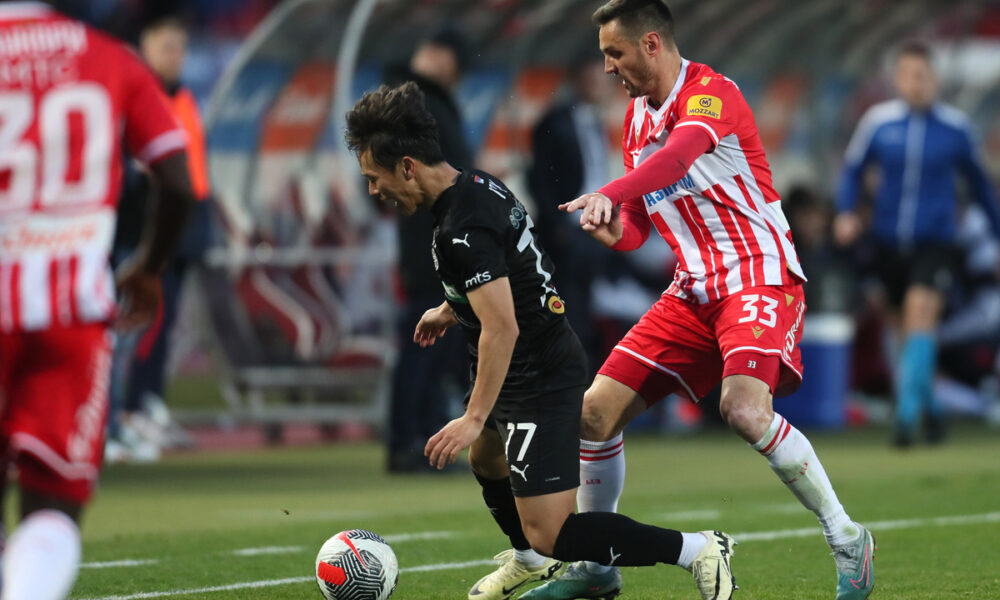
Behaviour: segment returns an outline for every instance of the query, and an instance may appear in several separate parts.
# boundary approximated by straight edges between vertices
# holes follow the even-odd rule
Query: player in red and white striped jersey
[[[4,549],[2,600],[65,598],[75,578],[80,556],[78,520],[82,508],[91,496],[101,464],[108,397],[111,345],[109,326],[116,317],[122,325],[137,325],[155,314],[159,293],[159,274],[178,237],[192,196],[186,165],[186,139],[173,117],[157,81],[135,54],[119,42],[34,2],[1,2],[0,7],[0,396],[4,405],[0,423],[0,461],[17,466],[22,519]],[[117,280],[126,303],[116,316],[115,282],[108,266],[125,150],[149,166],[160,185],[160,198],[141,252]]]
[[[646,240],[652,223],[680,260],[671,286],[611,352],[585,397],[582,428],[580,510],[614,510],[625,472],[621,431],[631,419],[670,393],[684,394],[696,402],[722,380],[721,413],[732,429],[763,455],[779,478],[820,521],[838,564],[838,600],[866,598],[872,589],[871,557],[875,545],[870,533],[847,516],[809,441],[772,409],[772,396],[794,392],[801,380],[800,342],[805,308],[801,287],[804,279],[751,111],[736,84],[705,65],[682,59],[674,42],[672,14],[662,0],[613,0],[594,12],[607,72],[619,77],[632,99],[625,119],[623,145],[626,175],[559,208],[572,212],[581,209],[581,226],[601,242],[617,251],[634,250]],[[593,597],[586,590],[599,588],[608,576],[598,565],[572,569],[578,590],[555,581],[526,595],[525,599]]]
[[[751,111],[735,83],[704,65],[681,59],[680,70],[667,98],[655,108],[646,95],[632,100],[626,115],[623,145],[626,172],[633,175],[608,184],[601,192],[622,209],[629,236],[613,248],[624,251],[639,246],[648,234],[650,220],[680,259],[674,282],[667,293],[702,304],[757,286],[794,285],[804,280],[777,194],[772,187],[771,176]],[[658,154],[669,142],[670,148]]]

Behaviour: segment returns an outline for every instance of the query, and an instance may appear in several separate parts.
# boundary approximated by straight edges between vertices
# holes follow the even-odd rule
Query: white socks
[[[618,501],[623,491],[625,475],[625,459],[622,433],[605,442],[580,441],[580,485],[577,496],[578,512],[617,512]],[[605,572],[613,568],[596,563],[588,562],[586,566],[593,573]]]
[[[523,564],[533,568],[541,567],[545,563],[546,558],[530,548],[526,550],[520,550],[514,549],[514,558]]]
[[[80,532],[75,522],[62,512],[54,510],[39,510],[28,515],[18,526],[8,540],[2,557],[3,587],[0,600],[64,600],[68,595],[75,581],[81,558]]]
[[[772,469],[806,508],[814,512],[822,526],[828,544],[832,547],[843,545],[857,538],[860,531],[844,511],[820,462],[807,438],[780,415],[775,413],[772,423],[761,439],[751,446],[768,459]]]
[[[687,569],[691,569],[691,564],[705,546],[709,543],[709,539],[702,533],[689,533],[681,532],[683,539],[682,549],[677,562],[678,566]]]
[[[592,442],[581,440],[580,461],[580,471],[581,483],[577,496],[578,512],[616,512],[619,498],[623,490],[625,475],[625,459],[622,433],[606,442]]]

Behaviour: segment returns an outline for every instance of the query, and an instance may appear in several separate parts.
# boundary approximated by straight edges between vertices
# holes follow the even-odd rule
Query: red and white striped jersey
[[[679,77],[667,100],[656,110],[648,105],[646,96],[633,99],[625,116],[623,144],[625,168],[630,171],[663,146],[671,132],[678,127],[699,127],[710,133],[715,149],[698,157],[686,175],[674,184],[642,197],[651,221],[679,258],[674,280],[667,293],[701,303],[715,301],[746,288],[764,285],[781,285],[805,280],[769,169],[751,110],[736,84],[704,65],[683,60]]]
[[[47,8],[43,3],[0,3],[0,332],[28,331],[110,320],[115,312],[114,287],[109,260],[123,169],[122,149],[148,165],[185,147],[187,140],[171,113],[158,81],[138,57],[122,43]]]

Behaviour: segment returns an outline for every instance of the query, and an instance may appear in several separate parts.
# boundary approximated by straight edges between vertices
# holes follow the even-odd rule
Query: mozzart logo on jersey
[[[695,95],[688,100],[687,109],[687,115],[692,116],[704,116],[716,119],[721,118],[722,106],[722,102],[718,97],[707,95]]]
[[[647,194],[643,197],[648,207],[650,207],[674,194],[682,189],[695,189],[695,183],[692,177],[687,174],[675,183],[660,190]]]

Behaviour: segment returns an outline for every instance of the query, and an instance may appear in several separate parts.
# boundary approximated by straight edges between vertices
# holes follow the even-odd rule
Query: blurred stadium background
[[[85,527],[85,564],[73,597],[102,600],[161,597],[222,598],[317,598],[309,572],[315,548],[337,530],[363,526],[391,536],[404,570],[398,598],[463,597],[501,543],[469,478],[384,475],[392,368],[402,343],[395,324],[402,304],[395,217],[368,197],[354,160],[342,144],[343,115],[363,92],[377,86],[393,64],[406,63],[421,39],[448,25],[468,38],[468,66],[457,92],[467,140],[478,167],[501,176],[533,211],[545,200],[531,194],[532,128],[568,91],[567,75],[583,56],[596,55],[596,32],[588,19],[599,0],[58,0],[59,7],[135,44],[144,25],[166,15],[179,15],[191,34],[182,80],[198,97],[207,134],[213,222],[204,259],[187,277],[170,357],[166,403],[194,445],[155,464],[110,466]],[[850,254],[828,251],[831,200],[849,137],[864,109],[891,96],[891,50],[905,38],[925,39],[935,51],[943,98],[969,114],[981,139],[994,181],[1000,180],[1000,2],[983,0],[673,0],[681,53],[735,79],[751,104],[810,279],[804,389],[779,409],[802,428],[824,429],[813,438],[845,503],[880,535],[880,598],[935,599],[1000,595],[992,546],[971,544],[973,530],[995,538],[998,466],[1000,299],[996,245],[974,206],[962,212],[966,262],[948,299],[936,391],[961,423],[946,448],[891,453],[892,373],[883,349],[889,334],[864,270],[865,249]],[[688,528],[719,526],[743,533],[740,582],[748,599],[828,597],[831,582],[812,516],[789,508],[790,498],[737,439],[721,432],[683,438],[694,429],[721,428],[710,398],[701,406],[669,398],[633,425],[651,435],[631,442],[624,508],[641,519]],[[666,245],[654,235],[647,247],[589,280],[589,314],[600,347],[616,340],[662,290],[673,266]],[[682,573],[629,571],[630,598],[687,597]],[[617,90],[602,99],[609,177],[621,173],[620,132],[626,98]],[[796,205],[820,208],[798,222]],[[452,389],[448,401],[455,412],[463,390]]]
[[[502,176],[530,207],[538,207],[526,178],[531,165],[531,130],[546,110],[565,96],[567,71],[583,56],[596,54],[596,35],[588,16],[600,2],[563,0],[406,1],[268,0],[198,0],[164,3],[105,0],[100,2],[63,2],[65,9],[134,42],[143,24],[166,14],[179,15],[191,29],[190,52],[181,79],[199,98],[206,126],[215,223],[202,267],[188,281],[169,365],[175,377],[167,395],[176,417],[183,425],[265,424],[272,440],[281,432],[279,424],[326,423],[325,434],[366,435],[384,430],[391,367],[399,344],[393,319],[401,299],[394,218],[367,197],[353,157],[342,146],[343,115],[364,91],[376,87],[391,64],[404,63],[421,40],[447,24],[467,37],[469,64],[456,94],[476,166]],[[682,55],[712,65],[738,82],[754,110],[779,192],[787,203],[805,194],[828,212],[845,145],[861,113],[873,103],[891,97],[891,49],[902,40],[916,37],[933,45],[945,100],[967,112],[980,133],[994,177],[1000,168],[1000,3],[973,0],[945,2],[725,0],[675,1]],[[832,427],[889,419],[892,371],[882,356],[883,323],[866,308],[871,302],[857,257],[805,252],[812,293],[805,339],[808,407],[797,402],[782,408],[802,424]],[[940,391],[954,410],[983,417],[996,410],[996,345],[1000,324],[1000,293],[992,274],[996,269],[996,242],[982,232],[982,217],[974,207],[964,217],[969,266],[951,296],[943,332]],[[662,288],[672,268],[665,245],[658,238],[626,262],[624,273],[601,273],[592,283],[591,319],[607,342],[615,339]],[[618,92],[603,99],[609,176],[620,172],[620,124],[626,99]],[[667,401],[642,424],[682,430],[699,424],[698,410]],[[793,225],[799,247],[826,247],[827,228],[799,228]]]

